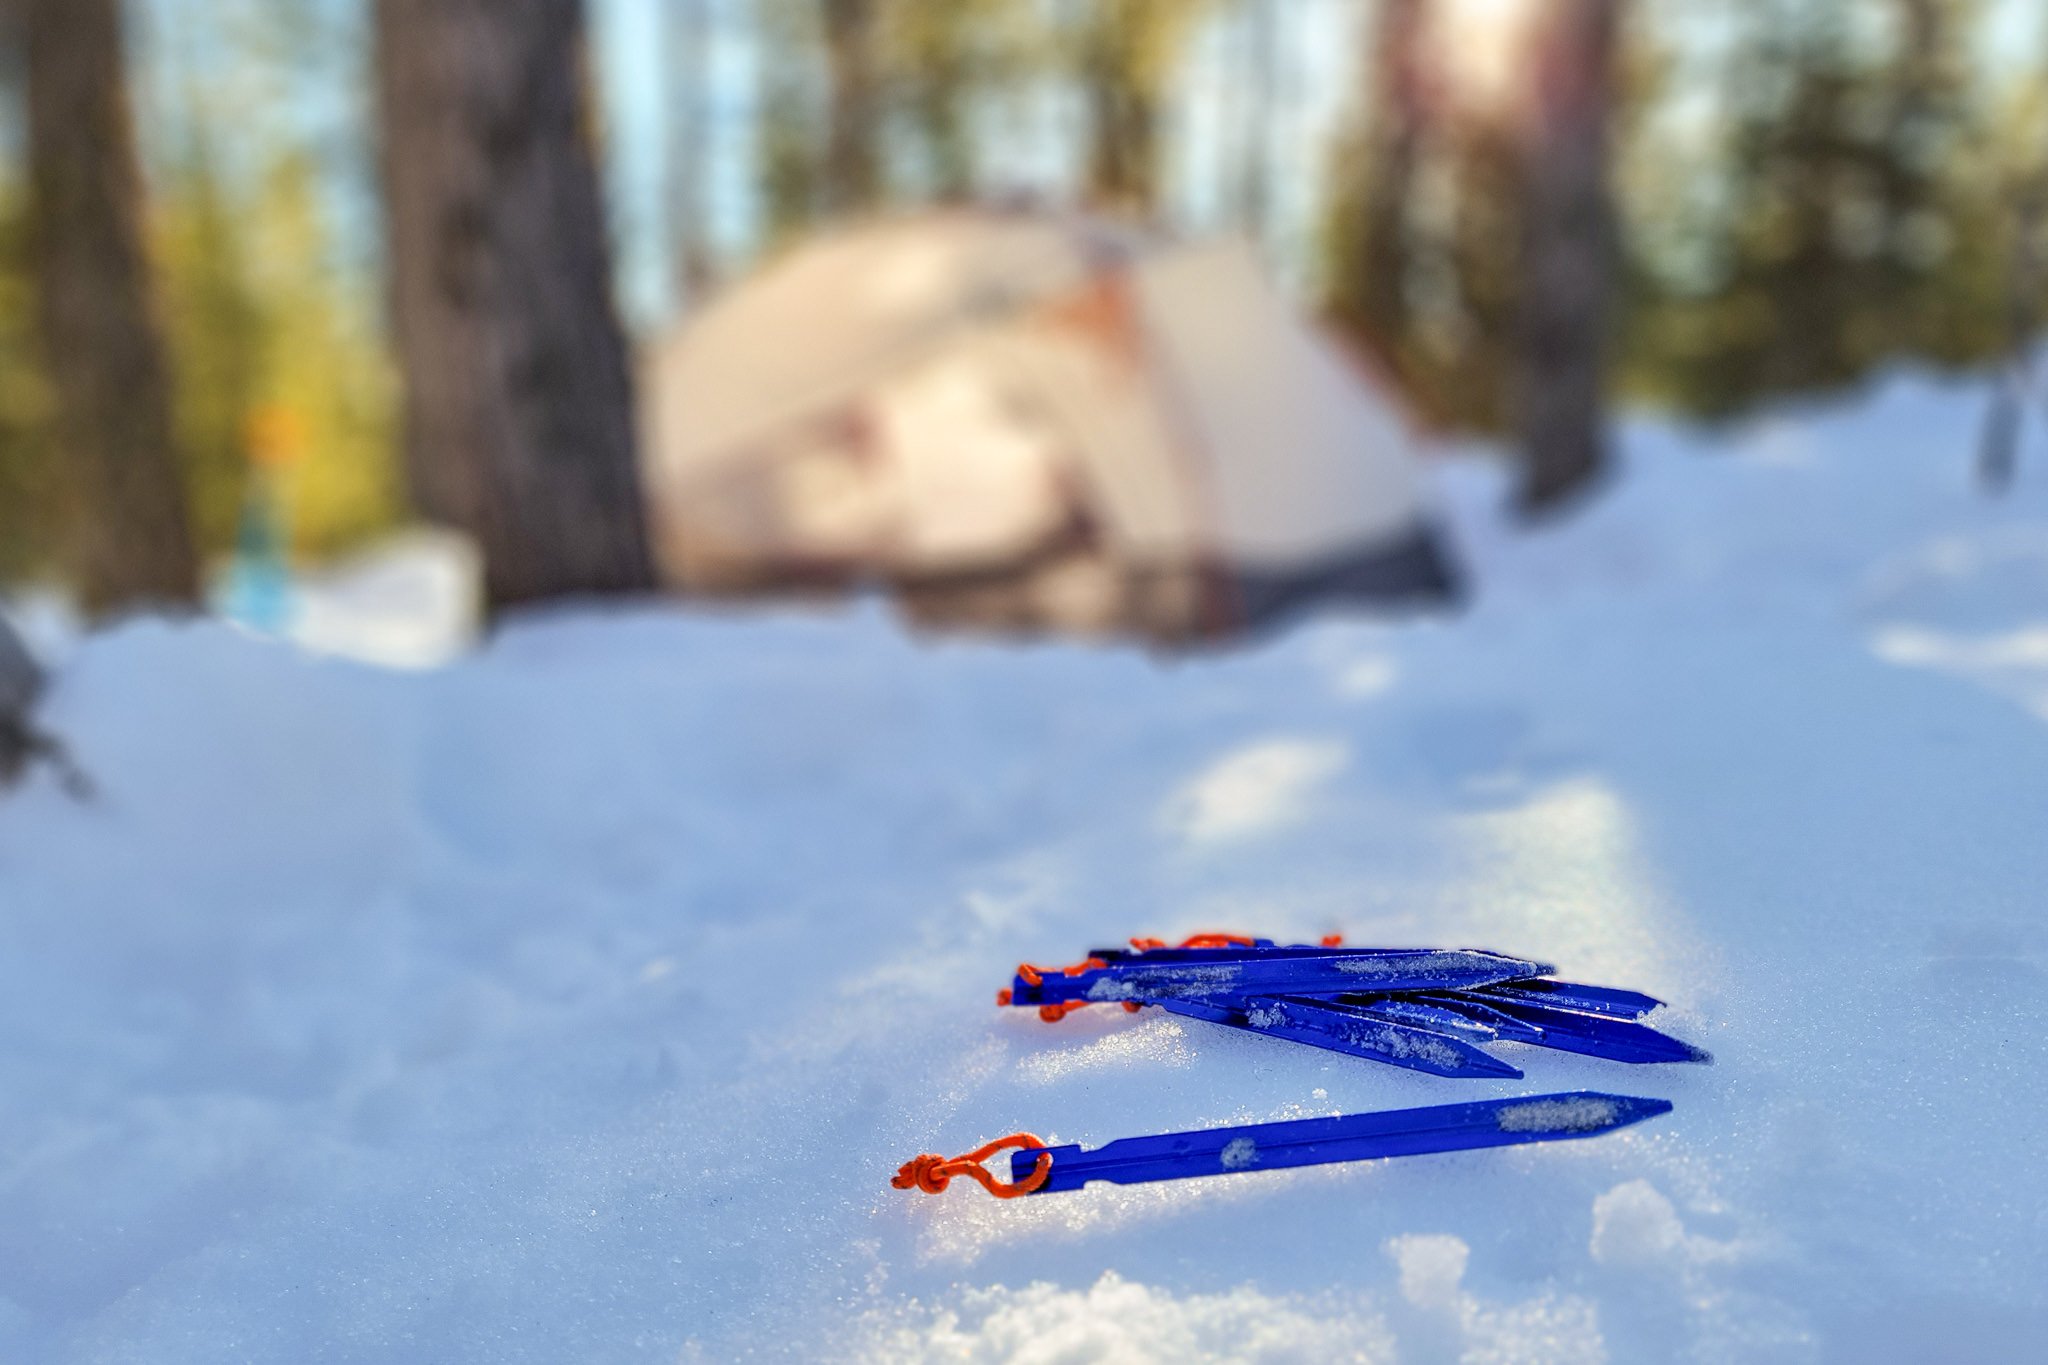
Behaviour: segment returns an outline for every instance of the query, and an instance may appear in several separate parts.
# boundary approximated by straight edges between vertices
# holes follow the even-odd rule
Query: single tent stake
[[[972,1174],[993,1194],[1009,1199],[1077,1189],[1096,1179],[1125,1184],[1593,1137],[1669,1112],[1672,1103],[1662,1099],[1577,1091],[1409,1109],[1275,1122],[1126,1138],[1089,1151],[1078,1145],[1044,1146],[1028,1134],[1013,1134],[957,1159],[926,1154],[904,1164],[892,1184],[938,1193],[953,1175]],[[981,1170],[977,1162],[1006,1146],[1013,1147],[1010,1184],[1001,1184]]]

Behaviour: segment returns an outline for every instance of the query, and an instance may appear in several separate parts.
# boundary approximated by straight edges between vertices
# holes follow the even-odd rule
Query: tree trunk
[[[611,298],[609,250],[585,102],[584,10],[581,0],[377,0],[377,62],[393,317],[404,380],[407,471],[418,510],[471,532],[484,554],[487,595],[493,607],[566,594],[625,592],[648,587],[652,579],[636,459],[631,388],[625,344]]]
[[[716,283],[717,269],[710,238],[705,199],[711,166],[710,125],[711,51],[716,35],[709,0],[674,0],[662,11],[666,24],[664,73],[666,80],[665,196],[668,212],[668,241],[674,299],[678,310],[695,310]]]
[[[1101,0],[1090,8],[1081,40],[1080,72],[1090,116],[1087,182],[1091,202],[1107,210],[1148,216],[1156,209],[1159,153],[1159,84],[1170,38],[1177,30],[1179,18],[1174,0]]]
[[[890,55],[908,77],[908,108],[928,165],[930,192],[941,203],[966,202],[975,192],[978,167],[971,120],[975,94],[993,84],[993,73],[976,47],[982,31],[1000,17],[990,4],[965,1],[943,5],[898,4],[895,18],[899,48]]]
[[[1382,354],[1391,362],[1398,357],[1408,331],[1407,277],[1409,268],[1407,214],[1420,151],[1424,117],[1422,50],[1425,15],[1424,0],[1381,0],[1370,53],[1374,76],[1374,105],[1370,142],[1372,163],[1359,245],[1358,290],[1362,321]]]
[[[28,149],[32,188],[32,224],[43,348],[55,395],[57,439],[71,467],[78,500],[80,590],[90,611],[196,601],[199,577],[174,441],[166,359],[152,304],[118,0],[19,0],[26,49]]]
[[[1248,0],[1240,20],[1246,27],[1242,76],[1241,136],[1233,188],[1234,216],[1238,230],[1263,247],[1268,243],[1272,225],[1272,147],[1279,104],[1281,17],[1277,0]]]
[[[2044,270],[2038,244],[2043,223],[2048,221],[2048,173],[2022,190],[2013,209],[2013,239],[2007,316],[2010,353],[1980,437],[1978,479],[1988,493],[2005,493],[2015,477],[2020,428],[2028,396],[2034,386],[2034,348],[2038,334]]]
[[[1604,371],[1606,318],[1614,272],[1613,215],[1607,187],[1607,142],[1618,0],[1553,0],[1545,6],[1535,63],[1533,135],[1526,157],[1527,204],[1520,406],[1524,464],[1519,500],[1526,511],[1550,509],[1589,484],[1604,466]]]
[[[829,214],[857,213],[872,208],[881,198],[880,117],[879,89],[875,58],[875,0],[823,0],[830,90],[828,145],[822,176],[823,208]]]

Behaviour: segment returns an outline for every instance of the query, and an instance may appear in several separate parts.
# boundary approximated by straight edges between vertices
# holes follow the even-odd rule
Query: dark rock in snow
[[[30,721],[30,711],[43,690],[45,676],[5,617],[0,617],[0,784],[12,782],[32,757],[48,748],[48,741],[37,733]]]

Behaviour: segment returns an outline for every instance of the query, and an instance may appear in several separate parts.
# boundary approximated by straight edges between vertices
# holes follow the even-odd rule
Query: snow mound
[[[1986,502],[1967,479],[1983,389],[1901,378],[1846,406],[1795,412],[1712,437],[1638,424],[1611,493],[1561,528],[1526,533],[1498,517],[1499,471],[1453,460],[1440,481],[1480,596],[1455,618],[1313,623],[1248,653],[1163,664],[1126,648],[911,641],[879,610],[730,619],[665,608],[535,614],[445,667],[387,672],[204,626],[138,621],[62,650],[44,714],[96,783],[82,803],[43,773],[0,802],[0,1359],[8,1362],[899,1360],[1767,1361],[2026,1358],[2048,1331],[2044,886],[2048,886],[2048,675],[2040,668],[2048,468],[2030,452],[2011,497]],[[1055,1025],[991,1002],[1014,968],[1124,936],[1221,929],[1393,945],[1483,946],[1668,999],[1670,1028],[1713,1049],[1718,1067],[1633,1067],[1503,1045],[1526,1081],[1449,1081],[1151,1012],[1088,1008]],[[938,1198],[888,1188],[902,1161],[1028,1128],[1053,1143],[1578,1089],[1668,1097],[1670,1116],[1582,1141],[993,1201],[965,1181]]]

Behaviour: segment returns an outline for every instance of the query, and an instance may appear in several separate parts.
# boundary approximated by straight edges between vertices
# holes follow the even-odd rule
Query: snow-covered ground
[[[1985,502],[1966,479],[1982,390],[1901,378],[1863,398],[1710,438],[1636,425],[1618,487],[1576,521],[1527,537],[1495,519],[1496,476],[1475,462],[1444,469],[1445,495],[1481,595],[1450,620],[1312,624],[1245,654],[1161,665],[1130,649],[913,642],[880,611],[740,620],[659,609],[533,617],[447,668],[398,673],[302,654],[213,627],[132,623],[70,651],[47,712],[100,789],[80,805],[44,776],[0,803],[0,1359],[8,1362],[953,1360],[1794,1361],[2025,1359],[2048,1333],[2048,449],[2028,449],[2014,496]],[[1054,1026],[990,1002],[1017,960],[1064,961],[1093,940],[1211,928],[1497,948],[1670,999],[1663,1026],[1714,1051],[1717,1066],[1636,1068],[1508,1047],[1525,1083],[1449,1082],[1159,1015],[1088,1010]],[[964,1183],[938,1198],[889,1189],[898,1162],[1025,1127],[1062,1141],[1586,1086],[1672,1098],[1673,1115],[1592,1141],[994,1202]]]

